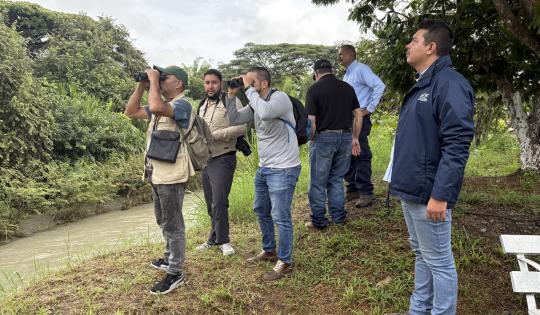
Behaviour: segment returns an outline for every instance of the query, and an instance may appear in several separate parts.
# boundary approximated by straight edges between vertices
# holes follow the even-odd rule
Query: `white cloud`
[[[233,51],[242,47],[247,42],[271,44],[276,43],[305,43],[330,45],[343,40],[356,41],[360,35],[356,23],[347,20],[349,4],[343,4],[327,7],[317,7],[308,0],[268,0],[258,1],[236,0],[223,1],[217,0],[181,1],[163,0],[151,2],[140,0],[98,0],[88,1],[52,0],[34,0],[33,2],[51,10],[75,13],[84,12],[93,18],[104,15],[112,17],[119,23],[127,27],[136,46],[144,52],[150,64],[164,65],[184,63],[189,65],[196,57],[202,57],[207,60],[213,60],[214,66],[219,62],[226,62],[233,58]]]

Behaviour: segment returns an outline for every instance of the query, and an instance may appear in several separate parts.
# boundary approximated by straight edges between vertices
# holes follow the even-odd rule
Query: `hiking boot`
[[[357,200],[355,204],[355,207],[359,208],[366,207],[370,205],[371,205],[375,198],[374,195],[370,194],[372,195],[360,195]]]
[[[360,193],[357,191],[353,191],[355,192],[346,192],[345,195],[345,202],[349,202],[355,200],[360,197]]]
[[[327,226],[321,227],[319,227],[313,224],[314,223],[310,221],[305,223],[305,227],[309,230],[314,231],[321,231],[325,229],[326,229]]]
[[[168,274],[159,282],[153,287],[150,289],[150,293],[153,294],[165,294],[169,293],[176,288],[186,283],[186,278],[182,271],[180,274],[176,275]]]
[[[196,250],[201,251],[205,251],[212,248],[212,247],[216,245],[212,244],[209,244],[208,242],[205,242],[195,248]]]
[[[259,262],[264,261],[276,262],[278,260],[277,256],[277,252],[275,250],[271,252],[267,252],[263,250],[259,254],[254,257],[247,259],[247,261],[251,263],[255,263]]]
[[[157,269],[164,270],[166,271],[169,265],[168,259],[166,258],[159,258],[159,259],[152,261],[150,265],[154,268]]]
[[[227,243],[220,245],[219,248],[222,252],[224,256],[232,255],[235,252],[233,248],[230,244],[231,243]]]
[[[262,278],[266,281],[275,281],[292,272],[292,265],[288,263],[286,263],[280,260],[278,260],[276,264],[272,270],[266,273]]]

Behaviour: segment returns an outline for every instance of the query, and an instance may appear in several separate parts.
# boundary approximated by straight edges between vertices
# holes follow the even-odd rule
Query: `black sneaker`
[[[164,258],[160,258],[154,261],[150,264],[153,268],[158,269],[164,270],[166,271],[169,265],[168,259]]]
[[[160,294],[166,294],[170,292],[176,288],[186,283],[186,278],[183,272],[177,275],[167,274],[164,279],[159,282],[153,287],[150,289],[150,293],[155,295]]]

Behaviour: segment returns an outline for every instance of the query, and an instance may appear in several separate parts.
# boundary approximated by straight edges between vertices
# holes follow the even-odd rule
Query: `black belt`
[[[326,132],[342,133],[351,132],[351,128],[346,128],[342,129],[327,129],[320,131],[317,132],[319,133],[328,133]]]

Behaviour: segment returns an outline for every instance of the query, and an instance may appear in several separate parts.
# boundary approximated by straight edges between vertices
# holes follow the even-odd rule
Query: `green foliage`
[[[46,99],[46,95],[40,85],[32,81],[30,77],[26,76],[17,95],[12,98],[9,104],[5,105],[0,108],[0,118],[2,122],[0,126],[0,166],[6,167],[28,168],[28,163],[33,160],[38,160],[47,161],[51,158],[52,140],[52,136],[56,129],[56,125],[48,109],[49,104]]]
[[[63,220],[73,218],[78,214],[74,210],[85,204],[102,204],[118,194],[129,194],[142,186],[140,170],[142,163],[140,153],[144,147],[144,135],[124,115],[114,112],[122,107],[133,88],[131,73],[146,67],[142,54],[132,46],[127,30],[105,17],[96,21],[86,16],[53,12],[29,3],[0,1],[0,120],[0,232],[7,237],[15,231],[17,221],[28,213],[54,213]]]
[[[358,22],[361,30],[373,32],[377,38],[376,42],[369,45],[372,51],[376,51],[377,61],[375,65],[376,71],[387,85],[387,93],[402,95],[413,85],[413,70],[405,61],[405,47],[423,19],[441,19],[448,22],[454,33],[455,40],[452,55],[453,64],[472,84],[476,92],[491,95],[501,92],[504,99],[510,105],[505,108],[501,99],[495,97],[492,102],[479,108],[476,119],[480,124],[478,142],[485,135],[489,126],[499,119],[503,110],[507,110],[513,122],[526,119],[525,124],[513,124],[521,134],[526,134],[520,141],[527,155],[536,157],[538,153],[534,146],[538,146],[540,139],[540,131],[538,124],[540,109],[540,91],[538,81],[540,74],[540,30],[539,26],[540,10],[537,3],[523,1],[510,4],[503,0],[458,1],[444,0],[401,2],[389,0],[361,0],[352,2],[349,19]],[[335,0],[311,0],[316,5],[330,5],[340,2]],[[521,104],[514,104],[513,97],[519,93],[524,101],[522,110]],[[524,165],[523,168],[535,168],[535,165]],[[525,115],[517,117],[523,110]]]
[[[261,44],[247,43],[244,47],[234,52],[235,58],[226,64],[221,64],[219,67],[223,73],[225,78],[230,78],[244,73],[250,68],[254,66],[263,66],[270,70],[272,78],[272,85],[279,86],[287,75],[294,80],[298,80],[310,70],[316,60],[323,58],[333,61],[336,59],[337,51],[335,47],[330,46],[306,44]]]
[[[0,42],[0,104],[4,106],[8,103],[12,96],[18,91],[19,87],[23,81],[25,76],[30,70],[30,61],[26,54],[24,39],[18,35],[14,29],[6,27],[4,24],[0,23],[0,38],[3,38]]]
[[[120,25],[116,25],[112,19],[101,17],[96,21],[87,16],[81,15],[53,12],[34,4],[15,2],[8,2],[0,1],[0,11],[4,11],[4,23],[15,28],[28,42],[28,54],[34,59],[33,68],[35,76],[46,78],[49,82],[75,84],[79,90],[87,92],[106,102],[112,102],[114,110],[119,111],[125,104],[133,85],[132,74],[147,67],[142,52],[133,47],[129,39],[129,34],[126,28]]]
[[[503,132],[488,135],[486,140],[480,145],[475,145],[471,147],[469,161],[466,170],[466,175],[471,176],[504,176],[515,172],[520,167],[519,160],[519,145],[515,136],[509,133]]]
[[[202,58],[200,56],[194,60],[192,65],[188,65],[182,64],[182,68],[186,71],[188,75],[189,83],[188,89],[186,95],[193,99],[200,100],[206,97],[206,93],[204,91],[204,87],[203,74],[210,68],[210,64]]]
[[[57,157],[75,160],[83,157],[87,157],[99,161],[105,161],[112,153],[128,155],[141,152],[144,147],[144,133],[131,124],[129,119],[122,114],[110,111],[97,99],[84,93],[79,93],[72,87],[68,87],[62,90],[54,97],[55,107],[53,113],[59,127],[54,137],[54,152]]]

